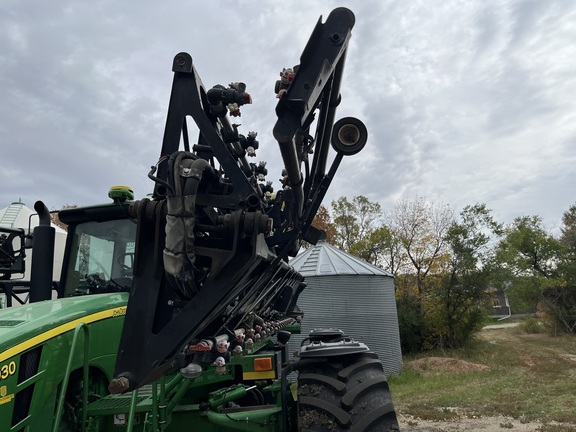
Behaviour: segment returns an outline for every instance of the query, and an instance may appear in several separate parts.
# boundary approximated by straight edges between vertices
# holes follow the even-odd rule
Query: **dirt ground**
[[[484,371],[491,369],[486,365],[473,363],[458,359],[443,357],[427,357],[409,363],[410,367],[416,370],[429,370],[445,372],[458,373]]]
[[[445,421],[429,421],[411,418],[400,415],[398,418],[401,432],[477,432],[502,432],[506,430],[510,430],[516,432],[536,432],[540,430],[542,423],[524,423],[519,420],[502,416],[494,417],[468,418],[462,418],[457,420]]]

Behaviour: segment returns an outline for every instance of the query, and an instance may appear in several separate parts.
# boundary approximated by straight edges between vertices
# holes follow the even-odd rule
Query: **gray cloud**
[[[273,85],[281,68],[295,65],[317,19],[343,3],[357,14],[342,88],[343,102],[337,114],[357,116],[368,125],[370,143],[360,156],[345,159],[324,204],[340,196],[365,195],[390,209],[399,198],[422,196],[460,208],[476,202],[485,202],[504,223],[521,214],[540,214],[551,227],[574,200],[571,177],[575,160],[576,108],[573,98],[576,88],[575,5],[568,1],[468,1],[318,2],[264,3],[255,1],[141,2],[137,5],[110,1],[83,3],[62,0],[53,2],[7,0],[0,5],[0,144],[2,151],[0,208],[21,197],[29,205],[42,198],[49,207],[105,201],[108,188],[114,184],[131,184],[141,197],[153,187],[145,175],[159,154],[172,77],[170,70],[173,56],[180,51],[190,52],[206,86],[240,80],[246,82],[255,102],[243,110],[241,131],[256,130],[262,147],[255,160],[268,160],[269,176],[277,188],[281,167],[278,149],[271,132],[275,122]]]

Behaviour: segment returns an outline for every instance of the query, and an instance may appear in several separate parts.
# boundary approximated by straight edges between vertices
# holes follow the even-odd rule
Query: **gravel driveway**
[[[409,418],[399,415],[400,432],[497,432],[502,432],[509,430],[516,432],[535,432],[539,431],[542,424],[537,422],[529,423],[524,423],[517,419],[509,418],[501,416],[493,417],[467,418],[449,421],[429,421]]]

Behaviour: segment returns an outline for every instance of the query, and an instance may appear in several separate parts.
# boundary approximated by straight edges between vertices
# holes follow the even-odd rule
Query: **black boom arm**
[[[137,388],[187,363],[191,346],[223,334],[233,335],[237,329],[253,325],[254,321],[283,322],[292,317],[298,295],[304,287],[303,277],[289,266],[288,257],[296,254],[303,240],[314,244],[318,236],[311,223],[343,156],[358,152],[367,141],[366,129],[358,119],[350,118],[334,121],[348,43],[355,16],[346,8],[337,8],[323,22],[318,21],[297,66],[287,71],[275,87],[279,98],[274,136],[279,145],[285,169],[281,189],[273,195],[270,184],[264,184],[265,166],[249,163],[250,149],[257,145],[256,134],[241,135],[227,117],[239,114],[240,107],[252,101],[243,83],[233,83],[227,88],[219,85],[208,89],[203,85],[193,65],[191,56],[185,53],[176,54],[173,65],[174,78],[160,159],[148,175],[155,183],[153,199],[134,202],[130,213],[138,222],[134,276],[111,391],[117,393]],[[198,140],[191,146],[186,120],[190,116],[199,128]],[[336,152],[328,169],[330,143]]]

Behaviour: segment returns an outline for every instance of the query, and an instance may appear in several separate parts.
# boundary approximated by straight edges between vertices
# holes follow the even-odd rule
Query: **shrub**
[[[416,299],[409,296],[399,296],[397,299],[397,310],[402,353],[406,354],[419,352],[423,349],[424,341],[427,331],[427,325],[421,313],[421,309]]]
[[[539,320],[532,316],[528,316],[521,321],[518,326],[519,330],[529,334],[537,334],[542,332],[543,330]]]

